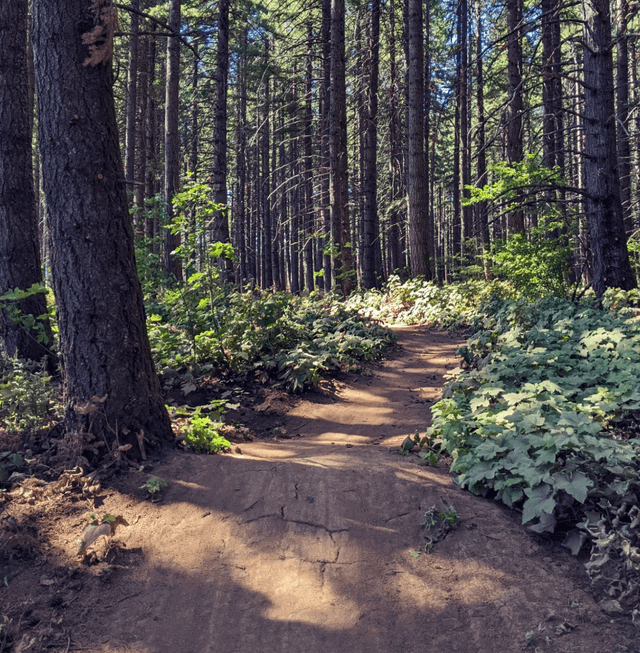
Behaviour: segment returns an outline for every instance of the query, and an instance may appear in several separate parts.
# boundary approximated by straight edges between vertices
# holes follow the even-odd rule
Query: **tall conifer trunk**
[[[585,205],[589,226],[593,286],[597,297],[601,297],[607,288],[616,287],[627,290],[636,287],[636,281],[629,263],[617,165],[616,145],[611,27],[609,0],[585,0],[583,7],[584,14],[583,47],[585,89],[584,94],[584,112],[585,148],[584,157],[586,200]]]
[[[32,160],[33,95],[30,100],[27,49],[28,0],[6,0],[0,3],[0,295],[14,289],[27,290],[34,284],[42,284]],[[0,311],[0,338],[6,354],[39,361],[44,356],[51,356],[49,348],[53,342],[48,319],[40,320],[44,342],[38,342],[36,330],[24,328],[16,317],[12,318],[8,310]],[[47,313],[45,295],[39,292],[21,300],[14,305],[22,315],[36,318]]]
[[[408,0],[407,12],[408,44],[408,86],[407,147],[407,184],[409,219],[409,245],[411,261],[411,272],[413,276],[424,275],[427,279],[431,278],[427,237],[428,231],[428,209],[427,184],[425,164],[423,111],[424,99],[423,35],[422,22],[423,13],[421,0]]]
[[[105,441],[111,451],[99,450],[108,460],[124,444],[133,445],[127,456],[142,457],[141,437],[147,441],[147,447],[175,441],[154,367],[145,326],[145,312],[135,264],[133,234],[129,213],[116,123],[111,62],[111,38],[116,28],[115,9],[105,0],[92,4],[84,0],[38,0],[34,5],[34,45],[39,131],[43,181],[52,234],[52,276],[57,308],[64,385],[65,425],[68,431],[92,434],[84,437],[89,448]],[[99,35],[92,46],[83,43],[83,36]]]

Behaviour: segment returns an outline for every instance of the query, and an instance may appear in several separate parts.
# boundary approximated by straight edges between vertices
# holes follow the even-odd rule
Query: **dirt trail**
[[[459,342],[445,334],[418,328],[398,329],[400,348],[371,375],[340,387],[335,397],[303,399],[285,418],[288,438],[242,444],[242,454],[210,457],[179,454],[153,471],[170,483],[164,500],[157,504],[138,501],[134,474],[128,495],[111,490],[99,510],[124,516],[130,525],[117,531],[111,566],[81,567],[75,561],[73,539],[62,534],[51,544],[57,551],[58,567],[50,561],[38,574],[52,580],[39,591],[61,596],[68,649],[102,653],[406,653],[543,651],[593,653],[636,651],[631,628],[604,615],[591,598],[579,564],[561,551],[534,541],[520,526],[518,516],[489,501],[461,491],[445,470],[419,466],[417,457],[405,458],[388,452],[417,430],[424,432],[428,403],[438,398],[444,372],[457,364],[453,353]],[[454,505],[462,523],[427,555],[421,523],[426,510]],[[29,574],[22,574],[12,586],[29,583]],[[47,650],[65,652],[64,645]]]

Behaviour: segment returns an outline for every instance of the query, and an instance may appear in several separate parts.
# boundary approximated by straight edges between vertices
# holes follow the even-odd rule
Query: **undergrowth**
[[[489,282],[476,279],[469,279],[460,283],[441,286],[418,277],[404,282],[395,274],[382,289],[353,294],[345,303],[347,309],[356,310],[365,317],[390,323],[415,324],[433,324],[453,330],[475,323],[484,312],[483,306],[490,300],[512,298],[517,294],[510,282],[496,280]]]
[[[532,302],[494,299],[487,305],[485,316],[476,320],[477,331],[459,351],[463,362],[443,391],[443,399],[433,407],[433,425],[427,435],[452,457],[458,483],[474,493],[492,496],[511,507],[522,510],[522,522],[535,532],[562,532],[565,545],[575,554],[591,546],[587,571],[603,598],[602,606],[609,611],[631,611],[637,620],[640,616],[640,414],[640,311],[632,307],[638,300],[638,292],[610,291],[604,298],[604,308],[595,308],[591,298],[576,304],[561,298],[548,298]]]
[[[292,392],[298,392],[309,386],[317,385],[321,378],[331,372],[356,366],[359,361],[378,359],[395,337],[390,331],[346,308],[333,297],[297,297],[281,292],[240,292],[218,285],[211,293],[197,292],[188,286],[196,282],[188,281],[156,298],[156,311],[149,316],[148,329],[153,353],[159,368],[187,369],[226,375],[251,376],[264,383],[270,382]]]

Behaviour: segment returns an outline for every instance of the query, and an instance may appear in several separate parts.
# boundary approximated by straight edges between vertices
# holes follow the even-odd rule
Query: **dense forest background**
[[[547,265],[548,284],[554,285],[560,267],[566,281],[594,283],[593,247],[619,248],[626,235],[633,252],[636,248],[639,137],[636,42],[632,31],[637,10],[627,2],[540,2],[358,2],[235,3],[173,2],[134,2],[120,9],[115,52],[117,113],[137,234],[177,278],[188,274],[191,253],[178,247],[194,238],[196,267],[210,241],[231,242],[236,257],[225,273],[240,286],[301,290],[380,286],[394,271],[448,282],[464,275],[491,276],[490,253],[502,252],[502,262],[520,253],[523,267]],[[629,270],[604,271],[605,285],[632,287]],[[589,224],[589,218],[612,223],[603,229]],[[211,201],[227,206],[217,213]],[[174,220],[173,234],[162,228]]]

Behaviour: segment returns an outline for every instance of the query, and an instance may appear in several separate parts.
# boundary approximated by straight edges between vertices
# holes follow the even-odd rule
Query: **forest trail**
[[[58,551],[68,550],[69,561],[35,571],[40,593],[57,592],[65,602],[63,646],[46,650],[115,653],[501,653],[521,651],[600,653],[636,651],[629,625],[611,620],[594,604],[581,565],[562,551],[529,536],[519,524],[519,515],[459,489],[445,469],[420,466],[418,457],[393,454],[407,434],[424,433],[428,402],[438,399],[445,372],[457,365],[454,352],[460,341],[444,333],[413,327],[397,329],[400,346],[370,375],[339,386],[334,395],[316,395],[300,401],[286,418],[287,437],[242,444],[241,452],[223,456],[174,455],[152,472],[170,483],[162,502],[139,501],[139,476],[131,474],[130,489],[109,490],[99,511],[123,516],[129,525],[118,529],[104,563],[87,568],[73,559],[74,541],[59,534]],[[426,554],[423,517],[432,505],[441,510],[453,505],[461,523]],[[13,587],[29,582],[27,575],[17,578]],[[104,556],[104,545],[97,543],[98,557]]]

